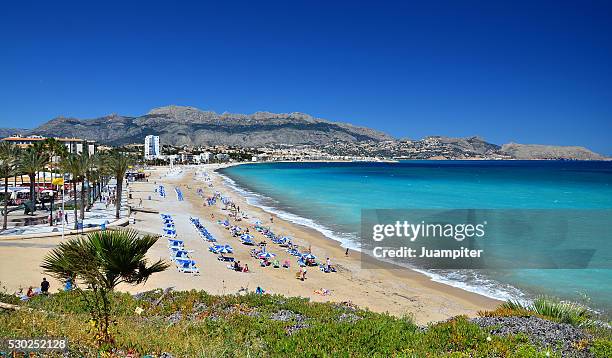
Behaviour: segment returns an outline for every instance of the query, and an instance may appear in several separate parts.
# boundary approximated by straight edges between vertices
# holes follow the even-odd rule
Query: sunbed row
[[[193,251],[186,250],[183,240],[177,238],[176,231],[176,227],[172,216],[168,214],[160,214],[163,222],[163,235],[168,241],[170,260],[175,263],[179,272],[196,274],[200,272],[195,261],[189,257],[189,253]]]

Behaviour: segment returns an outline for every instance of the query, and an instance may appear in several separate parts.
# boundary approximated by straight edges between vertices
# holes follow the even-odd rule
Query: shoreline
[[[256,203],[257,197],[264,198],[268,198],[264,195],[240,186],[236,181],[223,173],[219,170],[234,166],[257,163],[242,162],[244,163],[230,163],[222,165],[218,165],[212,172],[216,175],[221,178],[220,184],[227,190],[231,191],[234,195],[241,196],[245,204],[249,206],[274,217],[275,222],[280,220],[290,225],[296,225],[311,233],[314,238],[326,241],[329,245],[334,246],[343,251],[347,246],[342,246],[343,242],[332,230],[322,225],[311,219],[302,217],[298,215],[276,208]],[[358,252],[360,257],[359,260],[366,260],[368,267],[376,267],[385,270],[393,271],[398,277],[409,278],[413,279],[417,278],[423,283],[430,282],[432,287],[439,288],[438,284],[443,287],[473,295],[479,296],[487,300],[491,300],[498,304],[504,302],[501,299],[484,293],[471,290],[467,287],[460,287],[455,283],[451,281],[445,281],[443,276],[415,268],[410,268],[398,265],[394,263],[382,261],[370,256],[362,254],[358,248],[348,247],[353,252]],[[312,226],[304,223],[304,221],[312,223]],[[296,217],[299,221],[294,221]],[[320,240],[316,243],[321,244]]]
[[[348,258],[344,256],[345,251],[338,242],[330,239],[312,228],[289,222],[274,214],[273,231],[294,238],[293,242],[299,245],[301,249],[311,247],[314,255],[324,262],[326,257],[330,257],[334,265],[339,268],[338,273],[326,274],[316,268],[308,270],[308,279],[304,282],[294,279],[296,259],[274,244],[270,244],[270,249],[281,261],[286,257],[291,260],[292,268],[287,270],[259,267],[248,254],[248,250],[241,245],[215,222],[219,219],[228,218],[228,213],[217,206],[202,206],[204,200],[195,193],[198,188],[203,188],[207,197],[217,191],[228,197],[251,219],[238,224],[242,227],[255,218],[267,220],[271,215],[264,210],[248,203],[246,197],[229,186],[216,170],[236,163],[226,165],[213,164],[183,167],[184,174],[179,178],[158,178],[162,182],[181,187],[185,200],[190,206],[189,215],[196,216],[221,243],[230,243],[235,248],[235,258],[247,263],[252,272],[248,274],[235,273],[216,263],[206,266],[212,256],[208,252],[204,254],[203,274],[212,277],[216,277],[216,281],[199,282],[195,284],[174,281],[177,289],[202,288],[211,293],[222,293],[235,292],[242,287],[253,289],[258,286],[265,288],[267,292],[291,296],[304,297],[317,302],[341,302],[348,301],[376,312],[385,312],[397,316],[411,315],[420,324],[444,320],[457,315],[475,316],[478,311],[495,309],[501,301],[432,280],[424,274],[365,257],[376,269],[361,269],[361,254],[352,250]],[[153,288],[170,286],[162,273],[147,286]],[[157,180],[158,173],[168,171],[166,167],[153,169],[149,182]],[[210,183],[194,176],[197,171],[208,173]],[[334,292],[329,296],[320,296],[313,292],[325,288]],[[154,225],[158,225],[159,219],[156,215]],[[196,247],[194,257],[200,256]],[[260,241],[260,235],[254,241]],[[191,244],[186,242],[189,250]]]
[[[244,196],[247,204],[256,207],[278,219],[287,221],[313,231],[321,235],[326,239],[344,249],[348,248],[353,251],[360,252],[360,249],[354,245],[343,246],[347,243],[340,235],[324,225],[317,222],[311,219],[300,216],[282,209],[256,202],[261,199],[275,200],[262,194],[241,186],[233,179],[221,172],[221,170],[231,167],[242,165],[255,164],[262,164],[262,162],[257,163],[245,162],[231,163],[218,164],[217,168],[212,171],[222,178],[224,186],[228,187],[238,195]],[[402,266],[395,263],[380,260],[370,256],[364,255],[360,255],[367,258],[369,267],[373,262],[383,265],[386,269],[401,270],[408,270],[425,276],[432,281],[451,287],[479,295],[496,301],[503,302],[509,299],[528,302],[524,299],[524,293],[512,286],[506,285],[506,287],[495,290],[488,290],[477,287],[460,280],[451,280],[443,275],[426,270],[413,267]],[[483,284],[500,285],[502,284],[490,279],[481,279]],[[310,162],[315,163],[323,161],[282,161],[286,163],[306,163]]]

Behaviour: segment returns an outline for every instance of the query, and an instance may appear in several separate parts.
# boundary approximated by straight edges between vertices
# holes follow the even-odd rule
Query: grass
[[[157,356],[166,351],[177,357],[229,357],[240,356],[263,357],[520,357],[556,357],[560,354],[530,344],[524,335],[505,337],[494,336],[460,316],[446,322],[430,325],[426,328],[419,327],[408,317],[400,318],[359,309],[346,304],[314,303],[302,298],[292,298],[276,295],[234,295],[216,296],[200,291],[173,292],[165,296],[159,305],[154,305],[162,292],[148,292],[137,299],[125,293],[113,293],[112,300],[116,321],[112,326],[115,343],[111,353],[107,352],[101,356],[125,356],[129,351],[141,356],[148,354]],[[95,329],[90,324],[86,306],[75,293],[60,292],[47,297],[37,297],[22,305],[31,309],[14,312],[0,311],[0,338],[19,337],[68,336],[71,353],[77,356],[94,356],[98,354],[94,340]],[[611,348],[609,339],[600,339],[582,349],[590,349],[601,357],[608,356]],[[272,319],[282,313],[287,320]],[[138,307],[144,309],[140,315],[136,313]]]
[[[504,316],[536,316],[557,322],[570,324],[579,327],[589,327],[594,326],[595,322],[588,308],[577,303],[569,302],[564,302],[551,297],[542,296],[536,298],[531,304],[523,304],[517,301],[508,301],[501,305],[497,310],[490,312],[489,315]],[[487,316],[485,311],[480,315]]]

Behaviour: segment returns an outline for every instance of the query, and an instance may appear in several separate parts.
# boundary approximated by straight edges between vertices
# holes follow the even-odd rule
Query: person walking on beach
[[[50,286],[49,282],[45,279],[47,278],[43,278],[43,281],[41,283],[41,290],[42,294],[47,295],[48,295],[48,291]]]
[[[345,255],[347,258],[349,254],[349,248],[346,248]]]

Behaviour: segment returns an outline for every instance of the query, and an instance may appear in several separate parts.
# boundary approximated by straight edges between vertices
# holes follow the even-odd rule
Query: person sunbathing
[[[30,286],[27,291],[26,296],[29,298],[33,297],[35,294],[33,290],[33,288],[34,287]]]
[[[245,264],[245,265],[242,271],[244,273],[248,273],[249,271],[248,264]]]
[[[328,289],[322,288],[319,290],[315,290],[314,293],[323,296],[329,295],[331,293]]]

